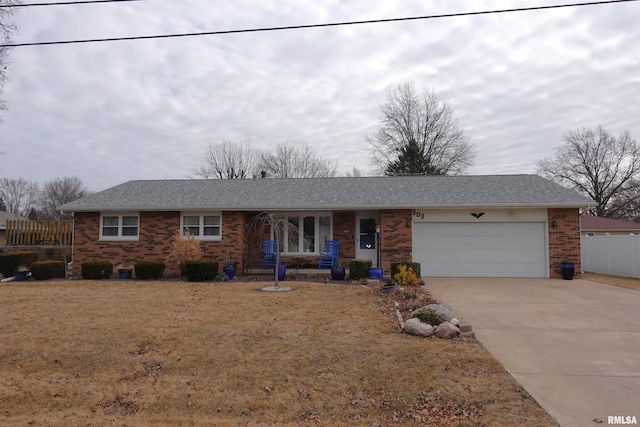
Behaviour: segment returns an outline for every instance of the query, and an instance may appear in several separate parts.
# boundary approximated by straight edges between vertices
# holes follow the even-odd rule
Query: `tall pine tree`
[[[427,155],[425,155],[424,150],[414,139],[410,139],[408,143],[398,148],[398,155],[396,160],[390,163],[385,171],[385,175],[389,176],[408,175],[443,175],[444,173],[431,163]]]

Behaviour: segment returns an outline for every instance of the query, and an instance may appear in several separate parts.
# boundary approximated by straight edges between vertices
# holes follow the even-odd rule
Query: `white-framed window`
[[[597,234],[594,232],[586,232],[586,236],[591,237],[593,237]]]
[[[324,250],[325,242],[332,238],[332,217],[330,213],[284,213],[282,216],[286,218],[290,225],[291,231],[287,229],[284,234],[282,248],[284,253],[289,254],[316,254]]]
[[[100,219],[100,240],[138,240],[139,236],[139,228],[140,220],[139,213],[102,213]]]
[[[181,231],[184,236],[187,231],[198,240],[221,240],[222,234],[222,217],[219,212],[201,213],[192,213],[186,212],[181,215]]]

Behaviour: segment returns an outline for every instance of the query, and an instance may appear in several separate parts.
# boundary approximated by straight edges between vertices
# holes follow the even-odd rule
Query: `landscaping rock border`
[[[419,319],[411,317],[405,321],[401,309],[401,304],[397,301],[393,301],[396,316],[401,330],[406,334],[422,337],[430,337],[432,336],[447,339],[451,339],[460,337],[474,339],[476,338],[474,333],[470,324],[462,322],[458,319],[454,317],[449,308],[439,303],[427,304],[421,308],[433,310],[446,320],[436,327],[430,325],[422,322]],[[424,287],[419,288],[428,295],[430,294]],[[421,309],[419,308],[411,311],[413,313]]]

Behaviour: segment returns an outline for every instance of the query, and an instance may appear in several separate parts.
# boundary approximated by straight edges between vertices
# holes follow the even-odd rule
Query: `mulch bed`
[[[379,285],[373,288],[378,291],[381,296],[381,303],[384,309],[385,314],[392,316],[396,320],[396,309],[399,311],[404,321],[406,321],[410,318],[412,311],[430,304],[436,304],[439,302],[434,298],[432,298],[429,291],[422,286],[418,287],[400,287],[393,293],[386,294],[382,292]]]

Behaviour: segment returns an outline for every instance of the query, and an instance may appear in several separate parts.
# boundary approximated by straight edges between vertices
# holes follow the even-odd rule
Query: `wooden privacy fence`
[[[72,221],[43,221],[21,220],[6,220],[6,237],[7,245],[71,245],[72,241]]]

